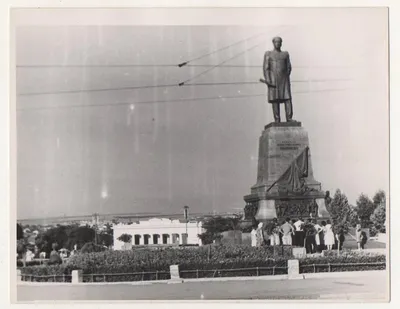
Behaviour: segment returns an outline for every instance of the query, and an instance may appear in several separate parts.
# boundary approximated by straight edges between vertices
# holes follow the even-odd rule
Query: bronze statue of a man
[[[293,114],[291,90],[290,81],[291,65],[288,51],[281,51],[282,42],[282,38],[276,36],[272,41],[274,46],[274,50],[266,52],[264,56],[263,71],[265,80],[261,80],[266,83],[268,87],[268,102],[272,104],[274,118],[275,122],[280,122],[280,103],[285,103],[286,118],[287,122],[291,122],[296,121],[292,119]]]

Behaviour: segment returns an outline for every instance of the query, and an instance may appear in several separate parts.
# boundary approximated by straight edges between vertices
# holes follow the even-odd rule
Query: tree
[[[105,229],[100,232],[98,236],[99,243],[107,247],[109,247],[113,245],[113,229],[111,224],[107,223],[106,225],[105,223]]]
[[[45,232],[38,235],[35,242],[40,251],[44,251],[48,254],[51,252],[53,243],[57,243],[61,248],[72,250],[75,244],[81,247],[86,243],[94,241],[95,233],[92,227],[75,225],[61,226],[61,225],[50,229]]]
[[[356,209],[357,214],[360,220],[361,226],[364,228],[368,228],[372,226],[372,222],[371,222],[370,218],[374,211],[377,206],[374,203],[367,195],[363,194],[361,194],[357,200],[356,203],[357,204]]]
[[[371,235],[375,235],[377,233],[385,233],[386,231],[385,225],[386,219],[386,207],[385,203],[381,203],[374,211],[372,215],[371,216],[370,220],[372,223]]]
[[[24,267],[26,267],[26,261],[27,245],[26,241],[23,237],[22,239],[17,240],[17,254],[22,258],[23,266]]]
[[[62,247],[65,246],[65,245],[68,240],[68,238],[67,231],[69,227],[67,226],[63,226],[59,225],[59,226],[52,228],[48,230],[44,233],[39,234],[36,238],[35,242],[37,247],[38,247],[41,252],[46,252],[47,256],[51,253],[52,249],[52,244],[55,243]]]
[[[92,242],[90,242],[85,244],[84,244],[80,251],[82,253],[89,253],[98,252],[102,252],[106,250],[104,247],[97,245]]]
[[[211,244],[215,240],[220,240],[222,237],[221,232],[229,231],[233,230],[236,234],[236,231],[240,230],[240,226],[241,216],[236,214],[231,217],[213,216],[205,220],[203,224],[203,227],[206,231],[198,236],[202,241],[203,244]]]
[[[355,224],[357,220],[357,215],[354,210],[349,204],[346,195],[342,193],[339,189],[337,189],[333,198],[329,204],[327,205],[327,209],[332,219],[334,233],[337,234],[342,230],[344,233],[348,233],[349,228]]]
[[[373,202],[376,208],[383,203],[387,202],[386,201],[386,196],[385,191],[381,190],[378,190],[375,194],[373,198]]]
[[[86,243],[94,241],[95,237],[95,232],[93,228],[86,226],[75,226],[68,228],[66,231],[67,236],[67,240],[63,245],[63,247],[68,248],[66,249],[72,250],[75,244],[79,247],[81,247]]]
[[[124,242],[123,249],[124,250],[129,250],[131,247],[132,235],[127,234],[124,234],[120,235],[117,239],[120,241]]]
[[[22,258],[23,266],[24,267],[26,266],[26,262],[27,244],[28,246],[26,238],[25,240],[23,229],[21,225],[17,223],[17,254]]]
[[[24,238],[24,234],[23,229],[21,225],[17,223],[17,240],[23,239]]]
[[[132,235],[127,234],[123,233],[125,234],[120,235],[117,239],[120,241],[124,242],[126,245],[126,243],[130,243],[132,239]]]

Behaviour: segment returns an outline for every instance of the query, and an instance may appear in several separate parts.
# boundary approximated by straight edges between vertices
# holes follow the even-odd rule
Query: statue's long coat
[[[264,56],[264,60],[263,69],[265,79],[268,85],[268,103],[280,103],[291,99],[291,90],[290,81],[291,65],[289,56],[289,52],[283,51],[279,52],[274,50],[275,51],[267,51]]]

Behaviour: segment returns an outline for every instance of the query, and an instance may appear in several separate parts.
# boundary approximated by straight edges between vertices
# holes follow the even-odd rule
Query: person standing
[[[345,240],[344,232],[342,228],[341,228],[338,233],[337,236],[338,245],[338,249],[341,250],[343,249],[343,245]]]
[[[280,227],[280,231],[282,234],[282,244],[285,245],[292,245],[292,236],[294,232],[294,228],[293,227],[290,223],[290,218],[286,218],[286,220],[284,224]]]
[[[272,222],[271,232],[269,237],[271,246],[280,245],[280,239],[279,235],[280,231],[280,228],[278,224],[277,218],[274,218]]]
[[[335,237],[333,232],[332,227],[330,220],[327,220],[327,222],[325,226],[324,227],[324,242],[327,247],[327,250],[332,250],[332,248],[335,243]]]
[[[253,228],[251,232],[251,245],[252,247],[256,247],[257,245],[257,226],[253,226]]]
[[[258,225],[257,230],[256,245],[257,247],[261,247],[264,243],[263,227],[263,223],[261,221]]]
[[[363,239],[361,226],[362,225],[358,224],[356,226],[356,239],[359,252],[362,248],[363,250],[364,244],[362,242]]]
[[[308,219],[307,222],[304,227],[305,235],[305,241],[306,253],[314,253],[316,250],[316,243],[315,239],[316,235],[316,231],[313,222],[312,224],[312,219]]]
[[[316,232],[315,239],[316,247],[316,251],[321,253],[322,249],[321,243],[323,243],[323,230],[321,226],[317,223],[316,219],[313,220],[315,230]]]
[[[305,246],[304,239],[304,222],[303,222],[301,217],[299,217],[299,219],[294,223],[295,231],[296,246],[303,247]]]
[[[292,239],[292,245],[294,246],[298,246],[296,242],[295,231],[295,224],[296,220],[294,219],[292,219],[290,223],[293,229],[293,231],[291,235]]]
[[[360,242],[361,246],[361,249],[364,250],[364,247],[367,241],[367,235],[365,231],[362,231],[361,234],[361,244]]]

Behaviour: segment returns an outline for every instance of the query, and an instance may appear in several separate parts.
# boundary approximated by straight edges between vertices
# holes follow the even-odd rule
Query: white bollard
[[[184,281],[180,278],[179,269],[179,265],[170,265],[170,277],[171,277],[168,283],[181,283]]]
[[[83,281],[83,275],[82,270],[73,270],[72,273],[72,283],[82,283]]]
[[[288,279],[303,279],[304,277],[299,272],[299,260],[288,260]]]

